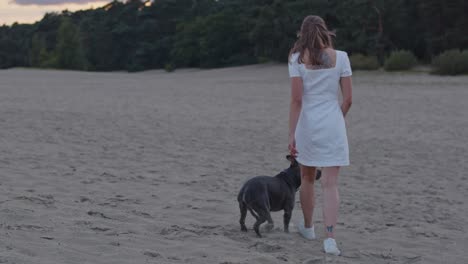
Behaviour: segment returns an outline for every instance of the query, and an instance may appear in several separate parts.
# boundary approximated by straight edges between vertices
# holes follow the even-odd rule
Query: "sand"
[[[214,70],[180,70],[173,73],[150,71],[139,73],[93,73],[66,71],[15,69],[0,71],[0,263],[62,264],[67,263],[214,263],[218,264],[279,263],[467,263],[468,185],[468,77],[439,77],[421,73],[354,72],[354,103],[347,119],[351,166],[342,169],[340,177],[341,205],[336,237],[343,254],[339,257],[325,256],[322,251],[323,227],[321,212],[320,183],[316,185],[317,205],[314,217],[319,240],[306,242],[292,226],[289,235],[282,231],[282,212],[274,213],[275,229],[258,239],[252,230],[253,217],[247,216],[248,233],[240,232],[236,195],[244,180],[257,175],[273,175],[286,168],[289,91],[286,65],[259,65]],[[297,223],[302,213],[297,202],[292,221]]]

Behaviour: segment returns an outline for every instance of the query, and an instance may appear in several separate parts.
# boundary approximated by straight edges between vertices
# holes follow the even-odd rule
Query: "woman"
[[[298,226],[300,234],[307,239],[315,239],[315,233],[312,219],[314,207],[314,181],[317,167],[322,167],[323,214],[324,218],[326,237],[324,241],[324,252],[340,256],[340,252],[334,239],[339,205],[339,198],[337,186],[339,167],[349,165],[349,151],[344,118],[350,108],[352,100],[351,92],[352,88],[350,63],[346,52],[333,50],[331,37],[333,33],[329,31],[323,19],[317,16],[307,16],[303,21],[298,38],[290,53],[289,60],[289,74],[291,78],[291,98],[289,124],[289,151],[296,158],[300,165],[302,183],[300,189],[300,198],[304,219]],[[340,106],[338,95],[340,87],[344,98]]]

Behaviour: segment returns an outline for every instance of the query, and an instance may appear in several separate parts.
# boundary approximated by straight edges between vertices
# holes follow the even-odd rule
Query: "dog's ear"
[[[290,161],[291,165],[291,166],[295,166],[299,164],[298,163],[295,158],[295,157],[291,155],[287,155],[286,158],[286,159]]]

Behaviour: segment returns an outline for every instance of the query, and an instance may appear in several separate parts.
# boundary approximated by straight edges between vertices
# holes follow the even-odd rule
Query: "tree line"
[[[17,24],[0,26],[0,68],[19,67],[35,67],[101,71],[125,70],[132,71],[161,68],[169,70],[180,67],[194,67],[209,68],[249,64],[270,61],[286,62],[289,50],[296,38],[302,20],[306,15],[313,14],[323,17],[331,30],[336,31],[335,46],[351,54],[356,53],[375,56],[382,62],[392,50],[407,50],[413,52],[419,60],[428,62],[436,55],[447,49],[462,49],[468,47],[468,17],[465,13],[468,8],[468,1],[462,0],[305,0],[284,1],[280,0],[130,0],[126,2],[114,1],[101,8],[74,12],[48,13],[39,21],[33,24]]]

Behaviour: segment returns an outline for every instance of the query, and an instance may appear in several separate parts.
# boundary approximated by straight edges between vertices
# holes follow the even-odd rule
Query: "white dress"
[[[298,62],[299,53],[292,54],[289,63],[289,73],[290,77],[301,77],[303,82],[303,87],[302,106],[295,133],[296,147],[298,153],[296,158],[299,163],[306,166],[320,167],[343,166],[349,165],[349,151],[345,123],[339,101],[340,83],[340,78],[352,75],[349,59],[346,52],[336,50],[336,64],[334,68],[320,69],[308,69],[305,65]]]

